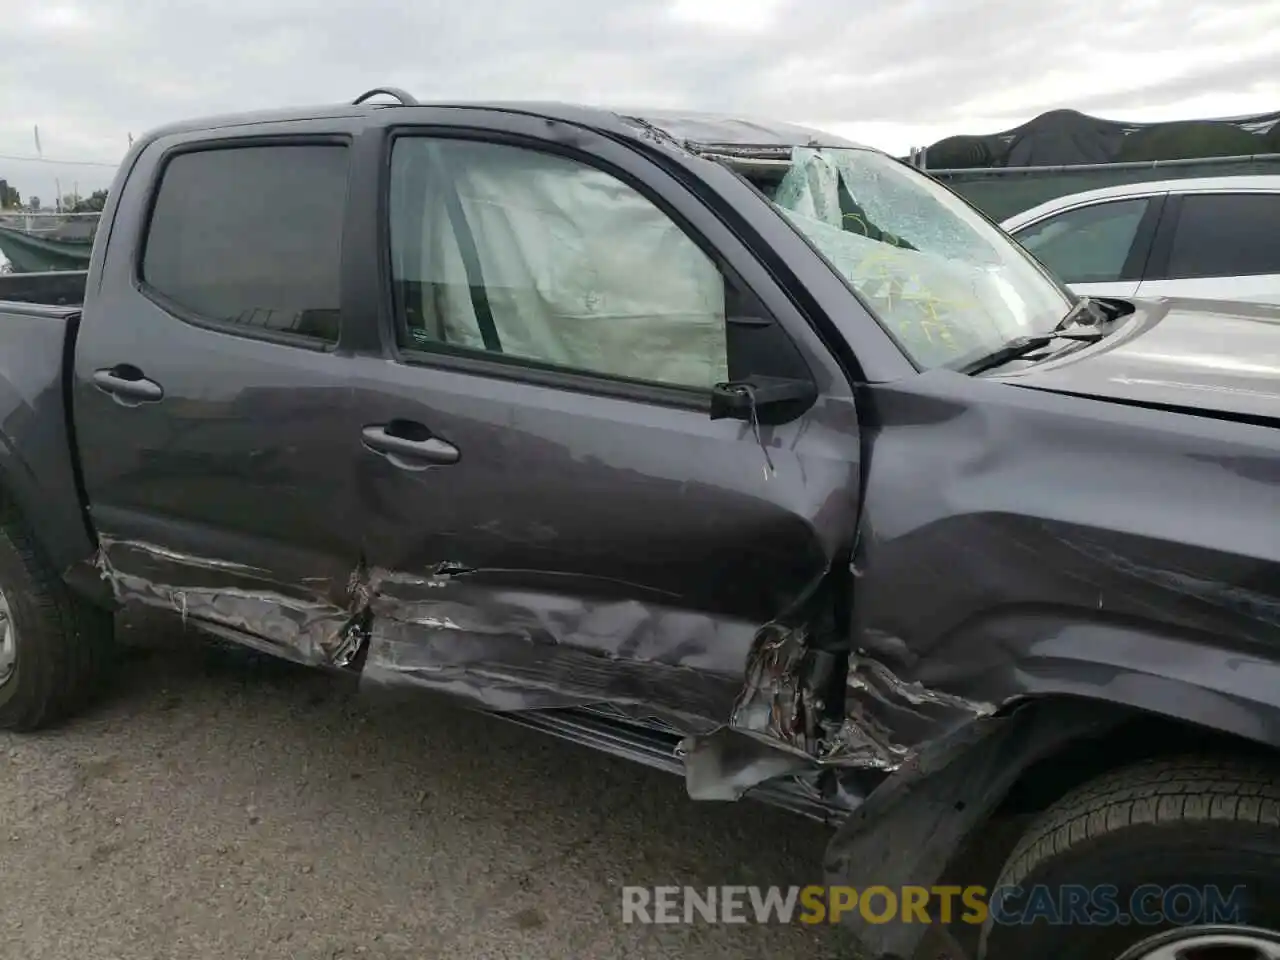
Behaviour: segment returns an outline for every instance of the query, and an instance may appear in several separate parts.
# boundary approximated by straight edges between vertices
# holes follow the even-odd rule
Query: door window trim
[[[207,318],[174,301],[145,280],[143,267],[159,196],[170,164],[175,158],[188,154],[257,147],[340,146],[347,150],[347,191],[343,206],[343,224],[339,264],[345,260],[345,248],[350,240],[347,224],[350,217],[352,185],[356,157],[351,133],[273,134],[218,137],[182,142],[166,148],[157,160],[144,198],[141,228],[129,267],[131,284],[136,292],[173,318],[198,328],[248,339],[328,353],[336,352],[342,342],[346,325],[341,293],[346,277],[344,269],[339,274],[339,336],[332,341],[310,335],[233,323]]]
[[[1148,206],[1140,221],[1121,271],[1119,282],[1142,282],[1149,263],[1160,224],[1163,218],[1169,195],[1162,193],[1150,196]]]
[[[408,366],[441,369],[576,392],[710,413],[712,389],[658,383],[551,365],[527,358],[496,359],[471,349],[434,345],[430,351],[401,346],[408,329],[394,301],[389,209],[393,150],[397,142],[405,139],[459,141],[507,146],[566,159],[613,177],[635,191],[667,217],[712,261],[727,285],[732,284],[792,345],[809,378],[816,383],[812,370],[788,332],[763,299],[708,239],[668,200],[634,174],[592,152],[526,134],[483,127],[426,122],[390,125],[383,140],[378,189],[378,246],[380,314],[386,318],[383,327],[391,359]],[[731,320],[726,316],[726,343],[732,334]],[[673,177],[672,187],[684,189]]]

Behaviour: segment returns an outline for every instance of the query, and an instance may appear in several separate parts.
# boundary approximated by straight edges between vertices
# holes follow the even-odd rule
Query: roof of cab
[[[150,131],[144,139],[151,140],[166,135],[282,122],[365,116],[377,110],[410,111],[421,108],[487,110],[547,118],[632,138],[642,137],[645,127],[656,129],[687,148],[697,146],[774,147],[801,146],[857,147],[861,146],[830,133],[794,124],[750,119],[732,115],[666,110],[631,110],[552,102],[530,101],[450,102],[403,104],[369,103],[281,109],[198,118],[172,124]]]

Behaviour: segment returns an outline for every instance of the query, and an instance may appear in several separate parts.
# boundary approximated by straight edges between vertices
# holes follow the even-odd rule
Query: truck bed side
[[[9,508],[15,508],[46,554],[47,559],[60,571],[92,559],[96,546],[86,515],[67,403],[67,373],[71,368],[75,339],[80,317],[80,308],[0,301],[0,492]]]
[[[87,283],[87,270],[75,271],[57,271],[0,275],[0,302],[17,302],[50,306],[77,307],[83,304]]]

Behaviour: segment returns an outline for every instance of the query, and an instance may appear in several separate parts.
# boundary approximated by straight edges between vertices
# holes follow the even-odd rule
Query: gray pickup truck
[[[401,91],[345,105],[181,123],[140,138],[115,177],[87,273],[6,278],[0,288],[0,725],[32,730],[76,711],[104,684],[116,608],[156,606],[247,647],[354,676],[369,690],[433,690],[521,724],[682,775],[693,799],[760,798],[833,824],[826,875],[843,889],[981,884],[992,896],[979,930],[960,929],[991,960],[1280,956],[1280,349],[1280,312],[1259,305],[1076,298],[975,209],[925,175],[883,154],[806,129],[699,115],[638,115],[550,104],[420,104]],[[847,915],[868,956],[910,956],[928,927],[917,916],[870,922],[883,906]],[[958,854],[1024,819],[1030,824],[988,875]]]

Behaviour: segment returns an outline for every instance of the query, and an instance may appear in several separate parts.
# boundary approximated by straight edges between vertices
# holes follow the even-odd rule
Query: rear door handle
[[[385,457],[397,467],[410,470],[423,470],[432,465],[449,465],[459,462],[460,452],[457,447],[435,436],[422,424],[411,421],[396,420],[387,424],[367,426],[362,429],[362,441],[366,448]]]
[[[160,401],[165,394],[160,384],[145,377],[141,370],[128,364],[120,364],[110,368],[96,370],[92,376],[93,383],[100,389],[109,394],[118,402],[128,406],[135,406],[143,403]]]

